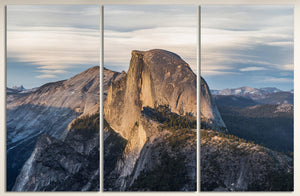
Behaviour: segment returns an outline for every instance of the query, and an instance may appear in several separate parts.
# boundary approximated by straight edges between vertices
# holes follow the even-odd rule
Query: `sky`
[[[259,87],[276,87],[283,90],[293,89],[293,30],[293,6],[279,6],[261,5],[257,6],[225,5],[220,6],[212,5],[201,6],[201,74],[208,83],[211,89],[237,88],[242,86]],[[99,27],[99,6],[69,5],[8,5],[7,10],[7,87],[24,85],[27,89],[40,86],[46,83],[70,78],[92,66],[99,65],[100,36]],[[197,15],[196,6],[188,5],[105,5],[104,10],[104,59],[105,67],[117,71],[128,70],[132,50],[147,50],[157,48],[168,50],[180,55],[191,67],[196,74],[197,70]]]
[[[10,87],[22,85],[28,89],[40,86],[48,82],[58,81],[69,78],[91,67],[99,64],[100,37],[100,11],[98,5],[43,5],[7,5],[7,86]]]
[[[190,65],[194,72],[197,73],[197,57],[196,53],[197,47],[197,10],[196,6],[186,5],[130,5],[126,6],[116,5],[106,5],[104,8],[104,66],[112,70],[117,71],[128,71],[132,50],[137,50],[164,49],[173,52],[177,54]]]
[[[216,89],[235,88],[243,86],[248,86],[256,88],[267,87],[276,87],[282,90],[289,90],[293,89],[293,72],[294,66],[293,57],[293,50],[294,46],[293,37],[293,6],[287,6],[283,5],[277,6],[264,5],[254,6],[243,6],[239,5],[229,6],[223,6],[207,5],[201,7],[201,75],[207,82],[211,89]]]

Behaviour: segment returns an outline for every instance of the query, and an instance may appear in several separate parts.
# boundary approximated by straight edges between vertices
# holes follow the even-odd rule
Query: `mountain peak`
[[[132,117],[134,116],[138,117],[143,107],[149,106],[153,108],[162,105],[169,105],[172,112],[179,114],[192,113],[190,114],[196,115],[196,106],[197,102],[196,97],[196,76],[183,60],[177,55],[166,50],[154,49],[155,50],[141,51],[133,50],[129,69],[125,77],[120,81],[112,83],[108,92],[105,107],[105,115],[106,119],[117,132],[123,132],[124,128],[133,126],[137,119]],[[126,138],[126,133],[120,134]],[[129,112],[132,114],[130,118]]]
[[[26,90],[23,85],[19,86],[13,86],[12,89],[19,91],[25,91]]]
[[[122,176],[117,179],[115,184],[120,185],[119,189],[123,190],[128,186],[126,178],[133,174],[135,166],[142,150],[149,138],[161,138],[158,128],[158,123],[153,121],[144,115],[142,111],[146,108],[154,108],[166,107],[172,113],[176,113],[175,116],[189,114],[189,118],[194,118],[197,114],[197,90],[196,85],[197,77],[193,72],[181,58],[173,53],[163,50],[156,49],[147,51],[140,51],[134,50],[131,57],[129,69],[125,76],[120,80],[112,82],[108,90],[104,106],[104,118],[112,129],[122,137],[127,140],[128,144],[122,156],[122,165],[118,166],[118,171]]]
[[[97,74],[99,75],[100,68],[99,66],[95,66],[93,67],[92,67],[78,74],[71,78],[71,79],[74,78],[82,76],[91,75],[97,75]]]
[[[132,60],[135,59],[139,59],[139,58],[146,62],[146,65],[151,66],[155,66],[155,68],[160,70],[163,68],[164,70],[168,70],[176,68],[180,69],[182,65],[183,66],[190,67],[186,62],[182,60],[182,58],[178,55],[172,52],[166,50],[160,49],[151,49],[153,50],[143,51],[133,50],[132,53]]]
[[[151,55],[149,54],[154,55],[169,55],[180,59],[182,58],[178,55],[172,52],[166,50],[160,49],[150,49],[152,50],[144,51],[134,50],[132,51],[132,55]]]
[[[274,87],[254,88],[246,86],[242,86],[244,87],[235,88],[231,88],[233,89],[228,88],[221,90],[212,90],[211,92],[215,95],[255,95],[257,94],[262,95],[274,93],[279,92],[283,92],[279,89]]]

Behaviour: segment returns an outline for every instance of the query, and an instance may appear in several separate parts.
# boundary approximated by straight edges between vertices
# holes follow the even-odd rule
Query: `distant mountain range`
[[[293,104],[294,100],[293,99],[293,90],[289,91],[283,91],[277,88],[273,87],[258,88],[245,87],[241,87],[239,88],[231,89],[215,90],[211,90],[211,92],[215,98],[217,102],[221,103],[222,102],[226,102],[230,105],[237,104],[237,102],[241,102],[241,99],[243,99],[243,104],[247,104],[244,106],[249,106],[259,104]],[[241,104],[237,106],[242,106]],[[230,104],[228,103],[233,102]]]
[[[9,93],[18,93],[23,91],[27,91],[26,90],[23,86],[22,84],[20,87],[15,86],[11,88],[7,87],[6,92]]]
[[[25,91],[26,90],[23,85],[19,86],[13,86],[12,89],[18,91]]]
[[[269,88],[271,87],[257,89],[248,87],[240,87],[242,88],[219,90],[221,91],[213,91],[214,95],[213,96],[222,117],[229,131],[229,133],[245,139],[254,141],[258,144],[261,144],[274,150],[282,152],[293,152],[293,105],[294,101],[292,92],[282,91],[276,88]]]
[[[283,91],[275,87],[254,88],[252,88],[247,86],[243,86],[245,87],[242,87],[230,89],[229,88],[221,90],[211,90],[211,93],[214,95],[263,95],[272,93],[283,92],[288,92],[293,93],[294,91],[293,89],[289,91]]]

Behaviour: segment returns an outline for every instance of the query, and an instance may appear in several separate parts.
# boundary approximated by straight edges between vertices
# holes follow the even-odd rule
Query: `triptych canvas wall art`
[[[6,127],[6,190],[19,192],[34,191],[100,191],[109,192],[140,191],[186,191],[190,192],[239,191],[294,191],[294,91],[294,25],[294,6],[256,5],[205,5],[200,8],[192,5],[104,5],[102,11],[98,5],[7,5],[7,34]],[[103,66],[99,53],[103,53]],[[104,22],[100,28],[100,19]]]

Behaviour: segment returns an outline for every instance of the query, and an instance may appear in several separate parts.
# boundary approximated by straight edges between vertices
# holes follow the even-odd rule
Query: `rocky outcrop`
[[[95,191],[99,190],[99,113],[95,113],[95,114],[77,118],[73,123],[69,132],[64,141],[59,140],[47,135],[41,136],[37,142],[34,150],[30,157],[26,162],[21,171],[12,190],[15,191]]]
[[[293,191],[293,158],[271,150],[267,148],[251,143],[231,135],[222,134],[219,132],[205,130],[201,130],[201,190],[204,191]]]
[[[77,117],[92,110],[99,102],[99,67],[97,66],[89,69],[67,80],[46,84],[29,93],[11,96],[10,100],[7,104],[7,171],[8,178],[7,183],[7,190],[11,189],[14,183],[16,177],[19,173],[23,165],[33,151],[37,139],[43,134],[47,134],[58,139],[68,131],[68,126],[71,121]]]
[[[110,86],[112,82],[120,80],[124,77],[126,76],[126,75],[125,71],[119,72],[112,71],[108,69],[104,68],[103,73],[103,93],[104,99],[106,99],[107,93]]]
[[[196,95],[196,76],[186,62],[185,62],[177,55],[168,51],[156,49],[148,51],[133,51],[129,69],[125,77],[118,81],[112,83],[109,88],[104,106],[104,116],[110,128],[121,137],[126,140],[126,145],[122,151],[121,156],[115,163],[115,169],[105,177],[105,190],[139,190],[143,189],[154,190],[164,190],[152,187],[141,187],[136,183],[141,176],[141,172],[144,174],[153,171],[156,166],[161,165],[161,154],[157,153],[163,149],[167,152],[170,146],[166,147],[166,140],[167,136],[173,135],[169,130],[159,128],[162,124],[143,114],[144,108],[157,108],[161,106],[167,106],[171,113],[182,116],[187,115],[194,118],[197,114],[196,109],[197,102]],[[176,186],[176,190],[184,190],[184,184],[191,182],[188,180],[180,185]],[[196,148],[191,148],[190,160],[196,160],[195,153],[193,153]],[[104,139],[105,151],[109,151],[109,143]],[[186,166],[194,161],[186,161],[183,169],[190,166]],[[191,180],[196,180],[193,177],[196,171],[190,173]],[[176,157],[176,154],[169,153],[170,156]],[[188,190],[193,190],[193,188],[186,186]],[[186,156],[184,160],[189,160]],[[162,147],[165,142],[165,148]],[[159,148],[154,146],[160,146]]]

